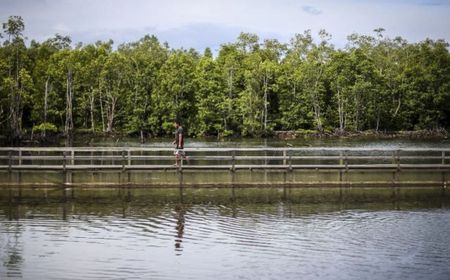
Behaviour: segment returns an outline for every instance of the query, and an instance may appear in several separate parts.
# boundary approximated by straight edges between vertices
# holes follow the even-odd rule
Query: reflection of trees
[[[176,217],[176,226],[175,228],[177,232],[175,240],[175,250],[177,253],[177,255],[181,255],[182,249],[182,244],[184,232],[185,218],[186,210],[187,210],[185,205],[181,204],[177,204],[175,207]]]

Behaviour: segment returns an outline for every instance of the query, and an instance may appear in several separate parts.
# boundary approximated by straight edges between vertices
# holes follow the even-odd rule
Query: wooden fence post
[[[396,151],[397,161],[397,170],[400,171],[400,150],[398,150]]]
[[[345,168],[344,175],[343,177],[341,173],[341,181],[344,181],[346,185],[349,185],[349,180],[348,169],[349,171],[348,164],[348,157],[347,159],[348,154],[347,150],[345,150],[343,151],[344,157],[344,164]]]
[[[288,150],[288,157],[289,161],[288,159],[289,165],[289,170],[292,170],[292,155],[291,150]]]
[[[231,171],[234,172],[235,170],[235,150],[233,150],[232,153],[232,166]]]
[[[125,155],[125,151],[123,151],[121,152],[122,156],[122,171],[126,170],[125,169],[125,164],[126,160]]]
[[[63,170],[66,171],[66,152],[64,149],[63,154]]]
[[[348,160],[347,155],[348,157],[347,152],[348,151],[344,150],[344,161],[346,173],[348,170]]]
[[[8,152],[8,166],[9,172],[11,172],[12,166],[12,152],[10,149]]]

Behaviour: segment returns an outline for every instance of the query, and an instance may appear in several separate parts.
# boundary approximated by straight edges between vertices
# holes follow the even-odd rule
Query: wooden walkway
[[[12,173],[25,174],[29,172],[54,172],[64,174],[69,174],[70,179],[64,179],[64,184],[75,184],[72,175],[90,172],[106,172],[124,174],[128,174],[127,184],[139,183],[133,181],[129,174],[134,173],[152,174],[156,172],[166,172],[164,176],[174,173],[200,174],[206,172],[220,172],[237,173],[257,171],[262,172],[283,172],[287,174],[295,172],[333,172],[337,174],[336,179],[325,181],[317,178],[317,183],[332,183],[341,184],[349,178],[345,175],[352,172],[389,172],[393,174],[392,178],[385,182],[401,182],[400,174],[406,173],[415,175],[420,174],[425,180],[410,179],[402,180],[410,183],[433,182],[446,185],[450,172],[450,149],[428,148],[407,148],[403,149],[375,148],[328,147],[300,148],[190,148],[184,149],[189,159],[178,166],[174,166],[173,148],[121,147],[0,147],[0,174],[8,174],[10,179],[0,181],[0,185],[15,183]],[[222,176],[216,179],[226,184],[230,184],[229,180]],[[302,180],[292,178],[290,182],[302,184]],[[439,179],[435,176],[431,179],[431,173],[439,173]],[[258,184],[258,178],[253,178],[251,184]],[[365,179],[361,179],[359,183],[366,183]],[[260,183],[268,183],[266,174],[265,181]],[[212,183],[218,183],[214,178]],[[234,183],[236,179],[230,179]],[[168,185],[175,182],[167,182]]]

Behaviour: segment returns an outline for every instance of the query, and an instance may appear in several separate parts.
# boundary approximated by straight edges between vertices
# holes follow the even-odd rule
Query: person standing
[[[180,121],[175,119],[174,123],[175,131],[175,139],[172,144],[175,145],[175,149],[174,153],[175,157],[175,166],[179,166],[180,161],[184,160],[182,159],[187,159],[184,150],[184,130]]]

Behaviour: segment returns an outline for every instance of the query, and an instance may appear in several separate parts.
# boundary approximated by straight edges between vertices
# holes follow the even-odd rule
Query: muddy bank
[[[273,135],[274,138],[283,140],[287,140],[303,138],[359,138],[363,139],[367,138],[380,139],[391,139],[395,138],[410,139],[450,139],[450,132],[446,130],[441,129],[439,130],[429,130],[407,131],[375,131],[371,130],[367,131],[353,132],[344,131],[344,132],[339,131],[331,132],[320,132],[311,130],[293,131],[275,131]]]
[[[394,139],[417,140],[446,140],[450,139],[450,132],[445,130],[396,131],[391,132],[381,131],[341,132],[340,131],[330,132],[319,132],[311,130],[301,130],[299,131],[274,131],[270,136],[260,137],[235,137],[217,138],[217,136],[203,137],[188,137],[188,139],[207,142],[216,141],[235,142],[266,139],[268,141],[275,141],[279,140],[283,141],[307,139],[315,140],[326,139],[332,140],[334,139],[367,140],[385,140]],[[11,141],[6,137],[0,134],[0,146],[93,146],[98,146],[100,141],[105,145],[116,145],[125,141],[130,141],[136,144],[145,144],[159,140],[168,142],[172,136],[158,137],[145,137],[143,142],[138,135],[130,135],[125,133],[79,132],[75,132],[71,141],[67,140],[63,133],[55,133],[44,136],[38,134],[30,135],[26,135],[19,141]]]

